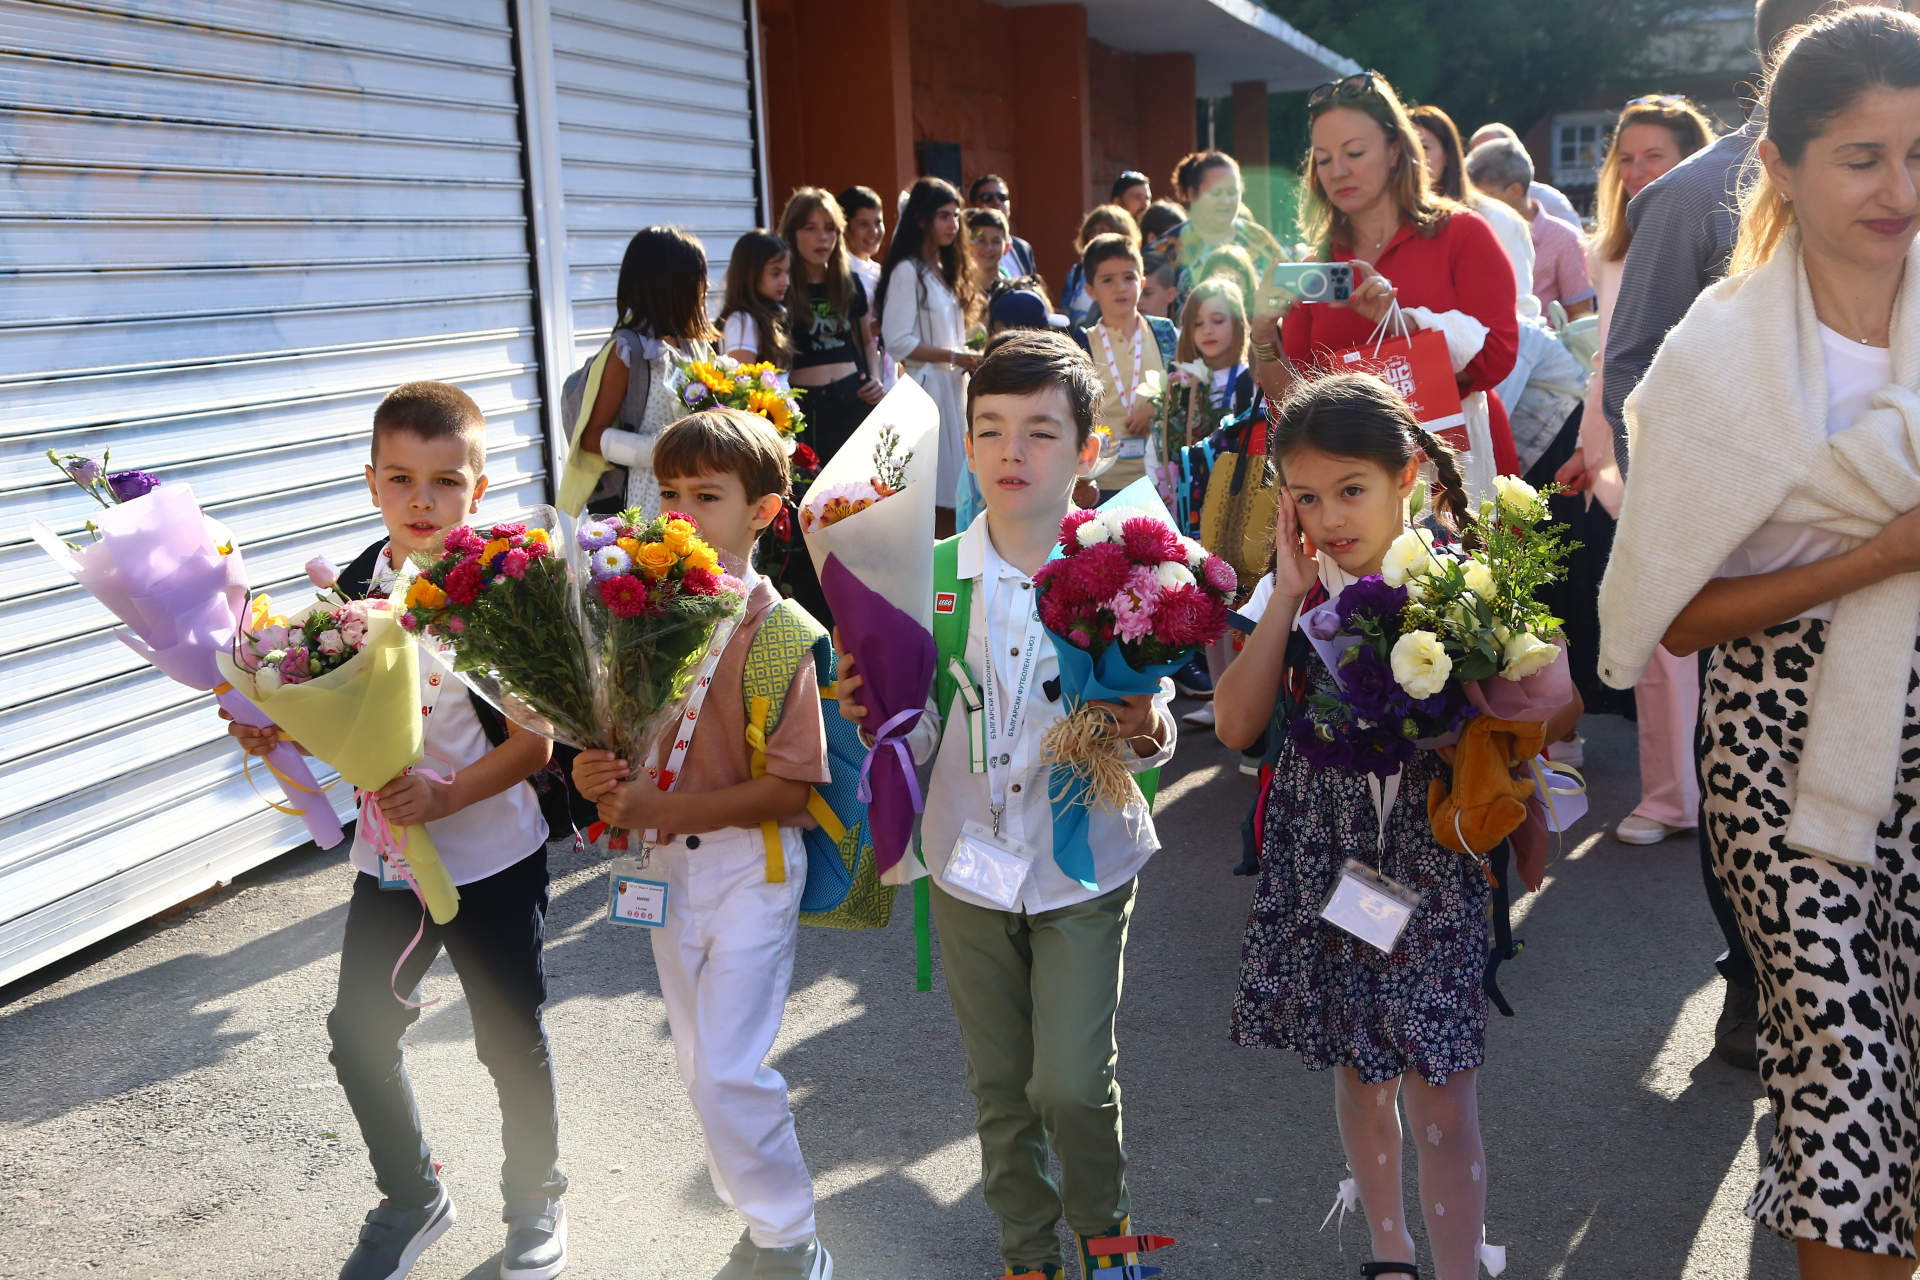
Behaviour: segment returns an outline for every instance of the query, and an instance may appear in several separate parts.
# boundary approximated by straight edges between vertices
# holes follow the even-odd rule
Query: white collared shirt
[[[1048,797],[1049,767],[1041,762],[1041,745],[1048,729],[1064,715],[1061,703],[1047,699],[1043,686],[1060,674],[1053,642],[1035,627],[1041,637],[1038,658],[1029,670],[1026,708],[1010,747],[1001,831],[1038,851],[1022,890],[1020,910],[1028,916],[1065,907],[1109,893],[1135,876],[1160,845],[1150,816],[1136,806],[1125,813],[1091,808],[1088,830],[1097,887],[1090,890],[1061,871],[1053,857],[1051,804]],[[965,532],[958,547],[958,577],[974,581],[964,664],[978,686],[988,675],[987,653],[992,653],[997,705],[1011,706],[1025,655],[1019,653],[1037,611],[1032,579],[1000,557],[991,542],[984,513]],[[927,710],[907,736],[917,761],[924,763],[937,751],[921,826],[924,871],[909,856],[900,864],[912,879],[929,872],[938,878],[967,819],[992,824],[993,797],[987,773],[972,773],[965,713],[945,718],[930,698]],[[1155,755],[1141,760],[1123,743],[1123,758],[1136,773],[1170,761],[1178,735],[1169,707],[1174,692],[1171,681],[1163,678],[1153,699],[1165,744]],[[1000,907],[940,881],[940,889],[963,901],[992,910]]]

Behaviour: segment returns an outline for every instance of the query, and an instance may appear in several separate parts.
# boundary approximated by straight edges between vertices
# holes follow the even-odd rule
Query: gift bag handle
[[[1388,310],[1371,332],[1367,341],[1372,344],[1374,358],[1378,357],[1380,349],[1387,337],[1387,331],[1390,324],[1397,328],[1397,337],[1410,341],[1410,330],[1396,298],[1391,301]]]

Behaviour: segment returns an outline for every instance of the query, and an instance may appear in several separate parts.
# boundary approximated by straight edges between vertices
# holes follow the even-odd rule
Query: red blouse
[[[1483,348],[1458,376],[1462,394],[1487,391],[1498,466],[1503,473],[1518,466],[1506,414],[1493,390],[1513,369],[1518,349],[1517,284],[1511,263],[1490,226],[1477,214],[1466,211],[1454,213],[1431,239],[1420,236],[1404,221],[1373,265],[1395,286],[1401,305],[1467,313],[1489,329]],[[1331,353],[1361,345],[1376,326],[1356,311],[1320,303],[1295,304],[1282,323],[1281,340],[1288,357],[1298,368],[1311,364],[1332,370]],[[1354,254],[1336,245],[1332,253],[1335,262],[1352,261]],[[1464,446],[1464,430],[1446,433]]]

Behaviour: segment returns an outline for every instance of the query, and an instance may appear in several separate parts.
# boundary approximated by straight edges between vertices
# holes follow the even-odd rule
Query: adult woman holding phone
[[[1512,370],[1518,342],[1516,277],[1495,233],[1477,214],[1432,190],[1415,126],[1387,80],[1373,72],[1364,72],[1314,89],[1307,100],[1311,138],[1305,197],[1307,233],[1321,262],[1351,263],[1354,277],[1349,299],[1305,302],[1275,279],[1297,269],[1277,264],[1267,267],[1251,328],[1255,376],[1264,393],[1277,403],[1308,367],[1335,368],[1336,353],[1364,344],[1398,301],[1409,330],[1428,328],[1444,332],[1466,414],[1484,414],[1498,473],[1519,474],[1506,416],[1493,389]],[[1468,431],[1459,427],[1445,434],[1457,448],[1469,448]]]

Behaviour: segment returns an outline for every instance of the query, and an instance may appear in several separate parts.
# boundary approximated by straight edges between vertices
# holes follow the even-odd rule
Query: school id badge
[[[410,870],[403,857],[391,857],[385,853],[380,853],[378,866],[379,888],[383,890],[404,890],[410,887],[407,877]]]
[[[975,820],[967,820],[940,876],[945,883],[993,903],[1003,910],[1012,910],[1018,905],[1022,887],[1037,853],[1033,847],[1008,836],[996,835],[991,828]]]
[[[1354,859],[1348,858],[1320,913],[1321,917],[1384,953],[1391,953],[1421,899],[1421,895]]]
[[[613,924],[657,928],[664,926],[669,886],[660,881],[643,878],[641,860],[631,857],[621,857],[611,861],[609,882],[610,906],[609,918]]]

